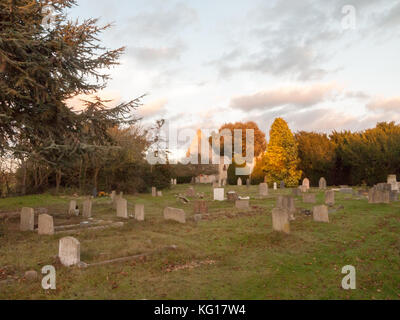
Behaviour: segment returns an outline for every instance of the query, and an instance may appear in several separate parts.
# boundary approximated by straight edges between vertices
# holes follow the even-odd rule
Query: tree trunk
[[[95,187],[97,191],[98,189],[98,176],[100,169],[101,168],[96,167],[94,171],[93,184],[94,182],[94,189]]]
[[[60,193],[59,192],[60,182],[61,184],[62,173],[61,169],[57,169],[56,174],[56,194]]]
[[[25,161],[23,159],[22,166],[23,170],[22,187],[22,191],[21,189],[22,195],[26,195],[26,188],[27,172],[27,166]]]

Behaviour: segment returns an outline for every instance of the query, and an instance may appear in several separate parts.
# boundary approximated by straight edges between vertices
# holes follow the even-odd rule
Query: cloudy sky
[[[302,130],[325,132],[344,129],[357,130],[373,127],[379,121],[400,121],[400,0],[334,0],[330,1],[284,0],[184,0],[180,1],[166,0],[79,0],[79,6],[71,10],[71,16],[80,18],[99,17],[102,23],[114,22],[115,26],[104,34],[101,40],[110,48],[125,46],[126,52],[119,66],[111,70],[112,80],[102,95],[117,101],[128,100],[147,93],[140,113],[146,124],[165,117],[172,127],[214,129],[227,122],[253,120],[267,133],[274,118],[280,116],[287,120],[293,131]]]

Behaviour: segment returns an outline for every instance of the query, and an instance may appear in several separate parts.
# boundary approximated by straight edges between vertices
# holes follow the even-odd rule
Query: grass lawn
[[[400,299],[400,202],[387,205],[369,205],[366,199],[359,199],[336,192],[336,206],[344,205],[344,209],[330,214],[330,224],[314,222],[310,216],[297,214],[295,222],[291,222],[291,235],[272,232],[271,209],[275,206],[276,195],[291,192],[287,190],[270,191],[268,199],[258,199],[258,186],[226,187],[225,191],[236,190],[243,196],[250,195],[252,209],[247,211],[236,210],[233,204],[226,202],[212,202],[212,186],[195,186],[196,192],[204,192],[209,204],[209,214],[198,224],[190,220],[185,225],[163,220],[163,207],[170,206],[184,209],[189,219],[194,215],[192,204],[185,205],[176,199],[176,194],[185,192],[189,185],[178,185],[169,190],[163,190],[163,198],[153,198],[149,195],[127,196],[130,214],[136,202],[145,204],[146,222],[137,222],[131,219],[121,229],[86,230],[74,235],[81,243],[81,260],[90,263],[149,252],[155,252],[143,259],[121,263],[90,267],[86,269],[66,268],[57,263],[58,239],[68,235],[39,236],[35,233],[22,233],[18,231],[19,219],[0,220],[0,282],[5,279],[16,279],[0,285],[0,299]],[[66,196],[57,197],[46,194],[0,200],[0,212],[20,210],[23,206],[47,208],[55,218],[55,225],[80,222],[75,218],[68,220],[66,214],[70,197]],[[40,271],[44,265],[55,265],[57,272],[57,290],[44,291],[41,286],[41,274],[36,282],[30,283],[23,278],[25,271],[32,270]],[[94,199],[93,214],[94,219],[119,221],[109,199]],[[340,270],[347,265],[355,266],[357,273],[357,289],[348,291],[341,289],[343,275]],[[296,207],[311,209],[312,204],[303,204],[299,196],[296,200]],[[323,192],[317,195],[317,204],[323,204]],[[160,250],[170,245],[177,245],[177,250]]]

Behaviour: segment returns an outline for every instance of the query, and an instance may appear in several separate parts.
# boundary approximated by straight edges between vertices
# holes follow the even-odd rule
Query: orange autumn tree
[[[270,140],[266,151],[259,161],[259,165],[265,174],[268,183],[272,183],[277,182],[284,181],[286,186],[290,187],[297,186],[302,175],[302,171],[298,170],[299,160],[297,143],[294,136],[285,120],[277,117],[271,127],[270,134]],[[257,170],[257,165],[255,169]]]

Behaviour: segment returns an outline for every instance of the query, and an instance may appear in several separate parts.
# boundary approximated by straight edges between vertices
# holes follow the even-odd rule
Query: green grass
[[[6,284],[0,284],[0,299],[400,299],[400,203],[385,205],[369,205],[366,200],[348,199],[348,195],[336,194],[336,206],[343,205],[344,209],[330,215],[331,224],[316,223],[309,217],[298,214],[296,221],[291,222],[291,235],[272,232],[271,210],[275,204],[276,195],[290,191],[270,191],[269,199],[257,199],[258,187],[227,187],[225,191],[238,190],[240,195],[251,195],[253,209],[241,213],[229,202],[212,202],[212,186],[195,186],[196,191],[205,193],[209,204],[209,216],[197,225],[191,219],[184,225],[163,220],[162,212],[164,207],[170,206],[184,209],[189,218],[193,216],[192,204],[185,205],[176,200],[176,194],[183,192],[189,187],[180,185],[164,192],[164,198],[153,198],[149,195],[127,196],[131,213],[135,203],[145,203],[146,221],[142,223],[131,220],[122,228],[80,232],[74,236],[81,242],[81,260],[90,263],[142,253],[155,252],[145,259],[83,269],[62,267],[56,261],[59,239],[65,235],[41,237],[33,233],[22,233],[18,231],[18,220],[0,221],[0,281],[8,277],[15,277],[16,281]],[[70,198],[41,195],[0,200],[0,211],[15,211],[24,206],[48,208],[55,217],[56,225],[80,222],[67,219],[65,215]],[[29,283],[23,279],[24,272],[33,269],[39,271],[48,263],[57,267],[57,291],[46,291],[41,288],[40,281]],[[109,199],[96,199],[93,207],[95,219],[118,221]],[[357,271],[357,290],[346,291],[341,288],[342,275],[341,270],[344,265],[354,265]],[[299,196],[295,206],[310,209],[313,205],[303,204]],[[178,245],[177,250],[157,250],[171,245]],[[317,197],[318,203],[323,203],[323,196],[321,192]]]

